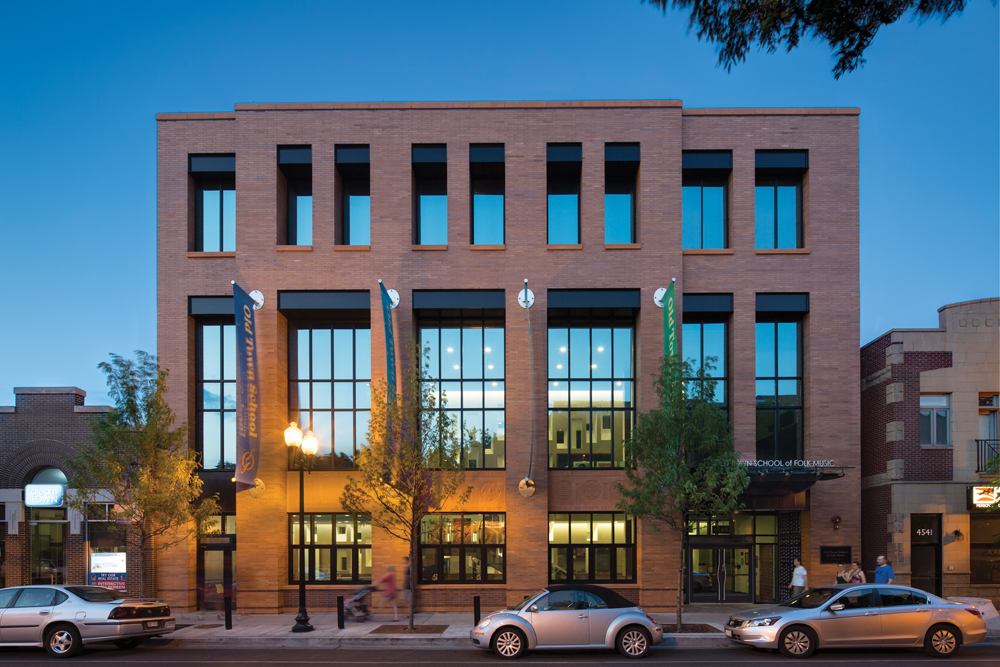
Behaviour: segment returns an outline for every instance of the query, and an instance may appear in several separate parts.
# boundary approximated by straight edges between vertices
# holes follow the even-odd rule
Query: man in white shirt
[[[793,561],[794,570],[793,568],[792,580],[788,587],[792,592],[793,597],[802,593],[807,586],[807,571],[801,564],[800,559],[796,558]]]

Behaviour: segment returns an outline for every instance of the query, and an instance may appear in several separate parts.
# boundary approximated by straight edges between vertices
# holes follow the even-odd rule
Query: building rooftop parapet
[[[16,395],[44,395],[67,394],[72,394],[86,398],[86,391],[76,387],[14,387],[13,392]]]

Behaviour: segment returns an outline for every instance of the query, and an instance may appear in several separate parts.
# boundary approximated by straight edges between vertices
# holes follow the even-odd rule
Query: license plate
[[[732,637],[733,635],[732,630],[727,628],[725,631],[726,636],[728,637]]]
[[[144,623],[144,624],[147,629],[153,629],[161,627],[161,622],[159,621],[148,621]]]

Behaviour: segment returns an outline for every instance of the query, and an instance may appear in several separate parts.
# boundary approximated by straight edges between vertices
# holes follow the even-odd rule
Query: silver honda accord
[[[530,649],[602,648],[617,648],[621,654],[629,658],[643,658],[652,646],[663,640],[663,629],[638,606],[608,588],[584,584],[552,586],[526,598],[514,608],[492,612],[469,632],[474,646],[484,649],[493,649],[498,656],[509,659],[518,658]]]
[[[128,599],[120,593],[106,588],[89,586],[46,585],[14,587],[0,589],[0,645],[44,647],[52,657],[67,658],[78,654],[85,643],[113,641],[119,648],[128,649],[135,648],[147,637],[161,635],[175,630],[175,619],[171,617],[169,607],[161,601]]]
[[[949,657],[962,645],[982,641],[987,633],[985,623],[978,610],[970,605],[949,602],[926,592],[903,586],[880,584],[845,584],[808,590],[778,606],[741,611],[730,618],[725,629],[726,635],[740,644],[767,649],[779,649],[786,657],[807,658],[818,648],[849,647],[923,647],[930,656]]]

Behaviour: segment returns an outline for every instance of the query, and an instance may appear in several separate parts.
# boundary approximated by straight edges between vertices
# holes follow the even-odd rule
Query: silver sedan
[[[880,584],[848,584],[810,589],[778,606],[743,611],[731,616],[725,630],[728,637],[741,644],[768,649],[779,649],[786,657],[807,658],[818,648],[851,647],[922,647],[933,657],[950,657],[963,645],[985,640],[987,630],[979,611],[970,605],[949,602],[926,592],[903,586]]]
[[[622,655],[631,658],[643,658],[651,647],[662,642],[663,629],[638,606],[611,590],[600,586],[579,584],[551,586],[527,598],[515,607],[491,613],[469,632],[474,647],[492,649],[500,658],[516,659],[530,649],[600,648],[617,648]]]
[[[111,641],[123,649],[136,648],[146,637],[161,635],[175,630],[175,619],[171,617],[169,607],[161,601],[138,600],[128,599],[120,593],[106,588],[86,586],[45,585],[14,587],[0,589],[0,645],[44,647],[52,657],[67,658],[79,653],[84,644]]]

